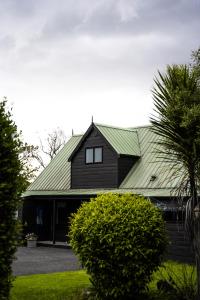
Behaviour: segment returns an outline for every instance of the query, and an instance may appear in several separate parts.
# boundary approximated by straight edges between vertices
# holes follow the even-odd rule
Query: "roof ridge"
[[[74,134],[70,137],[76,137],[83,136],[85,134]]]
[[[142,128],[148,128],[154,126],[151,124],[147,125],[141,125],[134,127],[129,128],[133,130],[135,129],[136,130]]]
[[[126,131],[135,132],[134,128],[126,128],[114,126],[106,125],[107,124],[94,123],[94,125],[104,127],[115,129],[122,130]]]

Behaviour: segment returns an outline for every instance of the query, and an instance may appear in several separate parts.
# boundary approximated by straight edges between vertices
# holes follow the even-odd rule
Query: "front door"
[[[66,201],[58,201],[56,204],[56,216],[55,233],[55,240],[58,241],[66,241],[67,229],[67,205]]]
[[[68,199],[66,200],[57,200],[56,202],[55,209],[56,207],[55,216],[55,240],[57,241],[61,241],[66,242],[67,240],[67,236],[69,229],[69,219],[72,213],[76,212],[79,207],[80,207],[81,201],[82,200],[76,199]]]

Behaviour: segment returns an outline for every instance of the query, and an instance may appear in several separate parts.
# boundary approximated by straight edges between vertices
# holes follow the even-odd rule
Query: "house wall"
[[[103,137],[98,131],[94,128],[86,139],[81,147],[75,155],[72,160],[71,165],[71,189],[84,188],[114,188],[118,187],[118,157],[116,153],[112,149]],[[103,147],[103,163],[93,164],[85,164],[85,149],[88,147],[99,147]]]
[[[184,227],[184,223],[180,222],[171,222],[167,221],[166,224],[166,228],[168,235],[169,240],[169,244],[167,250],[166,258],[168,259],[177,261],[185,263],[193,263],[195,262],[195,258],[194,253],[191,246],[191,243],[188,238],[185,231]]]
[[[138,158],[130,156],[128,156],[122,155],[124,156],[120,156],[120,158],[118,160],[118,184],[120,185],[132,167],[134,163],[135,163]]]

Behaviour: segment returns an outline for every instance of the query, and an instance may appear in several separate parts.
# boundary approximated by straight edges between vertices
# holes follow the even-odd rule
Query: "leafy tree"
[[[200,297],[200,216],[196,217],[194,209],[199,209],[198,191],[200,180],[200,95],[199,78],[196,70],[185,65],[168,66],[165,74],[158,72],[158,76],[154,81],[155,85],[153,89],[153,96],[155,108],[157,115],[151,119],[153,125],[153,130],[162,137],[159,143],[163,146],[163,150],[159,155],[163,154],[164,158],[172,161],[177,176],[181,176],[182,179],[179,186],[179,192],[181,196],[189,196],[186,207],[186,220],[187,230],[193,243],[195,253],[198,276],[198,300]]]
[[[12,282],[12,270],[11,266],[15,251],[16,251],[19,229],[18,223],[15,217],[19,202],[19,198],[24,188],[23,167],[19,158],[19,154],[21,150],[22,145],[17,132],[17,128],[14,122],[12,121],[10,112],[6,108],[6,99],[0,102],[0,300],[5,300],[9,299],[9,293]]]
[[[36,178],[39,168],[35,163],[33,158],[32,155],[36,150],[37,152],[37,147],[33,145],[30,145],[26,143],[22,142],[21,145],[19,153],[19,157],[22,167],[21,176],[22,174],[23,184],[23,190],[27,190],[26,189],[30,183],[31,182]]]

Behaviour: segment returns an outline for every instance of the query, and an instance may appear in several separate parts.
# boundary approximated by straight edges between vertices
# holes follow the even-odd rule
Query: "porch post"
[[[53,224],[52,228],[53,226],[52,230],[53,228],[52,233],[52,243],[55,244],[55,232],[56,218],[56,201],[57,200],[53,199],[53,222],[52,226]]]

